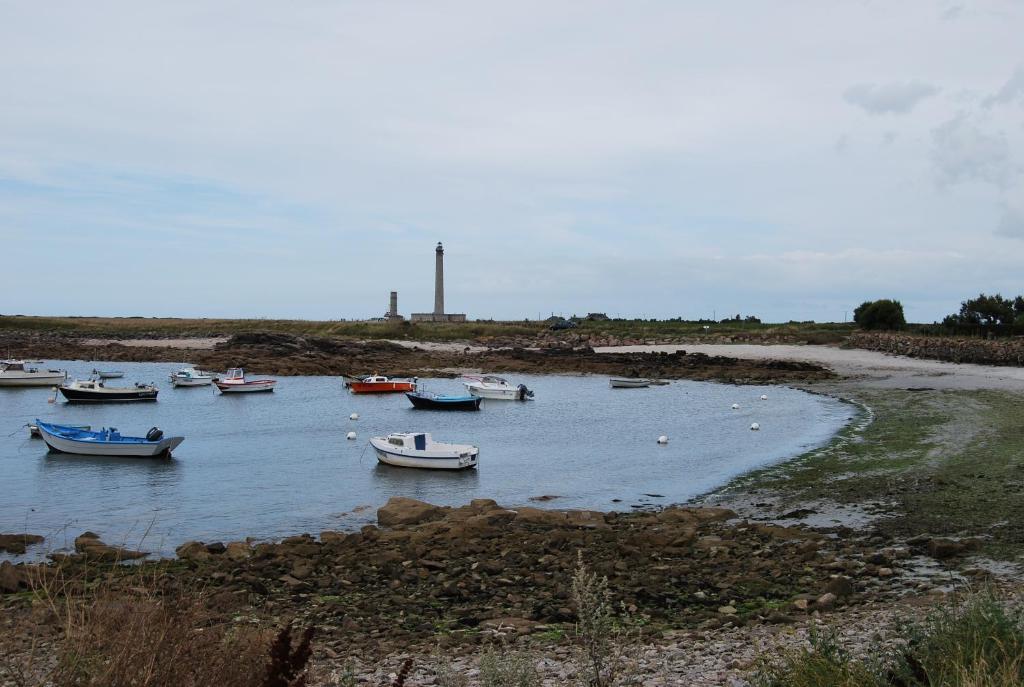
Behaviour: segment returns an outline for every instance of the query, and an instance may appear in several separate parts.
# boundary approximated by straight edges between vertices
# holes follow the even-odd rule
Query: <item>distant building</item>
[[[438,242],[435,252],[435,286],[434,313],[415,313],[411,315],[411,322],[466,322],[467,318],[465,314],[444,313],[444,292],[443,249],[442,242]]]
[[[605,313],[588,313],[585,318],[586,320],[591,321],[606,321],[610,319]]]
[[[403,321],[406,319],[398,313],[398,309],[397,300],[398,296],[397,291],[391,291],[390,293],[389,308],[384,318],[387,321]]]

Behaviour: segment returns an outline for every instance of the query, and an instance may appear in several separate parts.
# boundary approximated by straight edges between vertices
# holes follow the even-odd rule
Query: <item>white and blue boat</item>
[[[470,395],[440,395],[427,392],[411,392],[405,394],[415,409],[450,410],[462,410],[475,411],[480,409],[481,398]]]
[[[470,445],[448,444],[434,441],[429,433],[392,433],[385,437],[374,437],[370,439],[371,446],[375,449],[379,462],[394,466],[433,469],[464,469],[476,467],[480,448]]]
[[[169,458],[172,451],[184,441],[184,437],[164,437],[163,432],[157,427],[151,428],[145,437],[122,436],[115,428],[104,428],[98,431],[84,430],[76,427],[46,423],[36,419],[35,424],[42,438],[51,451],[80,455],[132,457],[160,457]]]

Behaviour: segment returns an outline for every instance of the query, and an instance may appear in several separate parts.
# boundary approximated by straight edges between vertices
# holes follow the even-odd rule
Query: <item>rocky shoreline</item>
[[[209,348],[183,352],[180,348],[109,344],[90,345],[90,340],[56,335],[7,334],[0,338],[0,346],[25,356],[46,359],[153,362],[163,361],[181,363],[183,356],[204,369],[220,370],[240,366],[259,374],[298,375],[384,374],[390,376],[456,376],[467,370],[501,373],[582,373],[722,381],[739,383],[790,382],[832,378],[833,374],[823,366],[796,361],[746,360],[720,355],[710,356],[698,353],[595,353],[592,348],[518,348],[490,347],[479,351],[468,347],[460,351],[403,345],[382,341],[358,341],[260,332],[236,335]]]
[[[1001,366],[1024,366],[1024,338],[998,339],[966,338],[925,336],[890,333],[857,333],[850,336],[846,345],[851,347],[883,352],[889,354],[959,363]]]

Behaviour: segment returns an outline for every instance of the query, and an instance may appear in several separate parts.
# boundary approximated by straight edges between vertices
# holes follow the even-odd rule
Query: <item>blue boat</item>
[[[416,409],[451,410],[465,410],[472,411],[479,410],[481,398],[469,395],[439,395],[427,392],[411,392],[405,394]]]
[[[123,436],[114,428],[105,428],[99,431],[89,431],[69,426],[46,423],[36,419],[35,424],[48,447],[53,451],[79,455],[141,457],[170,457],[170,452],[184,441],[184,437],[165,437],[162,431],[154,426],[144,437]]]

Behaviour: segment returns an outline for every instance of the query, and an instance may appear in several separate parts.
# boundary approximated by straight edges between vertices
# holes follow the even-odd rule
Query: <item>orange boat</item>
[[[411,380],[392,380],[383,376],[370,376],[359,380],[351,381],[348,385],[352,393],[358,394],[369,393],[400,393],[416,391],[417,387],[416,379]]]

